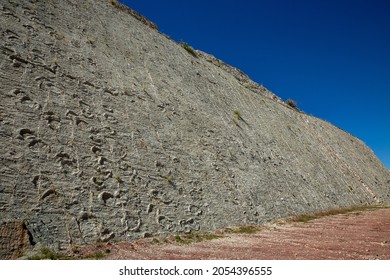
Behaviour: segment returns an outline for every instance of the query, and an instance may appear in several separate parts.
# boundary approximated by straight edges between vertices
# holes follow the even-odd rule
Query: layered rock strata
[[[289,215],[343,206],[388,203],[390,199],[390,173],[362,141],[324,121],[290,108],[271,92],[252,81],[242,72],[200,52],[195,56],[162,34],[144,18],[136,17],[110,0],[27,1],[1,0],[0,7],[0,219],[2,232],[7,232],[17,224],[21,229],[20,247],[26,243],[56,246],[102,241],[134,239],[148,236],[208,230],[241,224],[261,223]],[[2,242],[9,243],[5,237]]]

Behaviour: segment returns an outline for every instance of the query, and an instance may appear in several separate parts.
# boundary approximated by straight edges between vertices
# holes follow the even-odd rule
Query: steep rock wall
[[[0,4],[0,216],[2,222],[23,221],[31,243],[61,246],[73,243],[88,243],[113,239],[132,239],[155,235],[215,229],[237,224],[259,223],[294,214],[353,205],[387,203],[390,199],[390,173],[366,145],[358,139],[326,122],[289,108],[270,92],[256,85],[245,86],[238,76],[219,66],[206,55],[195,57],[157,31],[108,1],[85,0],[23,1],[3,0]]]

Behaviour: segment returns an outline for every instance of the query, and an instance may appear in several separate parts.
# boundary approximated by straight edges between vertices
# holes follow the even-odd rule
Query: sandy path
[[[206,236],[213,237],[220,234],[222,238],[186,244],[177,241],[175,237],[167,238],[153,238],[135,241],[131,243],[127,242],[101,245],[93,249],[85,247],[80,249],[80,253],[85,254],[98,251],[104,252],[106,259],[383,259],[390,260],[390,208],[354,212],[320,218],[304,223],[295,222],[282,224],[278,223],[260,226],[259,231],[249,234],[245,234],[214,232]]]

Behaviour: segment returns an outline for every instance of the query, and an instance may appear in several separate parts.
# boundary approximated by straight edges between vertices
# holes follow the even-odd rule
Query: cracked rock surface
[[[20,228],[19,247],[37,244],[56,246],[114,240],[130,240],[159,235],[217,229],[239,224],[261,223],[296,214],[352,205],[388,204],[390,199],[390,173],[362,141],[324,121],[289,107],[271,92],[250,80],[245,74],[213,57],[198,51],[193,55],[158,31],[154,25],[141,16],[112,1],[101,0],[69,1],[0,0],[0,231],[2,244],[11,228]],[[14,248],[10,245],[1,244],[2,258]]]

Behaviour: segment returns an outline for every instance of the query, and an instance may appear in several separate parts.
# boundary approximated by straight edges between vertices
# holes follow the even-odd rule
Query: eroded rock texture
[[[32,248],[35,244],[32,239],[31,235],[27,229],[23,221],[17,220],[5,222],[0,222],[0,259],[13,259],[22,256],[25,251]]]
[[[154,25],[105,0],[29,0],[0,0],[0,222],[22,221],[30,235],[30,244],[40,243],[49,246],[140,238],[147,236],[221,228],[232,225],[264,222],[288,215],[350,205],[389,203],[390,173],[360,140],[326,122],[288,107],[275,95],[248,79],[244,74],[212,57],[200,52],[195,56],[157,31]]]

